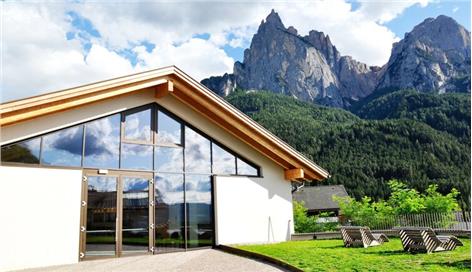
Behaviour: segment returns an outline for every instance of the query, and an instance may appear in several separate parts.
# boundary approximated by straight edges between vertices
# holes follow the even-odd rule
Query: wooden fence
[[[387,230],[396,227],[404,227],[408,226],[421,227],[429,227],[438,230],[450,230],[471,231],[470,212],[464,212],[443,213],[436,213],[414,214],[392,216],[387,218],[379,218],[365,219],[359,222],[351,221],[353,222],[344,222],[344,225],[358,225],[367,226],[374,230]]]

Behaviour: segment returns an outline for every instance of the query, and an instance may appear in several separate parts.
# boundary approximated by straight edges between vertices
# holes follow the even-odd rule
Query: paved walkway
[[[43,271],[61,272],[65,271],[70,272],[80,272],[84,271],[91,272],[131,272],[135,271],[144,272],[158,272],[162,271],[169,272],[185,272],[189,271],[196,272],[210,271],[219,272],[240,272],[244,271],[251,272],[277,272],[284,271],[272,266],[272,265],[226,253],[218,250],[210,249],[202,249],[193,251],[152,255],[135,256],[88,261],[84,261],[77,264],[57,266],[33,269],[21,270],[22,271],[34,272]]]

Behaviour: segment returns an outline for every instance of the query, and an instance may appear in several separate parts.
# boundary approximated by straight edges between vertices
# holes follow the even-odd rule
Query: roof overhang
[[[55,92],[0,104],[0,127],[9,126],[42,116],[67,110],[119,96],[128,95],[151,88],[155,91],[156,101],[169,94],[206,117],[217,125],[257,150],[285,169],[285,180],[322,180],[329,176],[328,172],[308,159],[226,101],[176,67],[171,66],[135,74]]]

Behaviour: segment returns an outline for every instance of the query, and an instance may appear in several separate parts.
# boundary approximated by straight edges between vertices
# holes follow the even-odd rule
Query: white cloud
[[[383,2],[381,6],[373,2],[362,2],[359,10],[353,11],[350,3],[340,0],[305,2],[199,2],[92,2],[64,4],[58,2],[34,3],[3,2],[3,66],[2,101],[15,99],[55,90],[166,65],[175,64],[197,79],[232,71],[233,61],[221,48],[225,46],[247,48],[259,24],[273,8],[280,14],[286,26],[293,25],[303,35],[314,29],[325,32],[343,55],[350,55],[360,61],[379,66],[387,62],[393,41],[399,40],[394,33],[381,24],[396,17],[408,7],[415,4],[427,5],[428,0]],[[101,36],[90,41],[90,51],[86,55],[83,46],[84,39],[66,40],[66,34],[73,29],[68,14],[70,10],[90,20]],[[127,58],[117,53],[123,49],[137,54],[138,64],[134,67]],[[156,45],[152,52],[147,52],[141,44],[144,40]],[[209,40],[195,38],[196,34],[209,34]]]
[[[332,0],[330,1],[297,2],[286,8],[281,7],[279,13],[286,27],[293,25],[298,31],[300,35],[307,35],[309,31],[315,29],[329,35],[332,42],[335,45],[342,55],[349,55],[353,57],[357,60],[368,64],[381,66],[387,62],[390,55],[392,44],[400,39],[389,29],[380,23],[381,19],[392,18],[400,13],[399,9],[391,10],[388,7],[397,6],[383,1],[380,3],[387,7],[382,13],[377,2],[362,2],[361,7],[357,10],[353,10],[351,4],[341,0]],[[374,14],[374,7],[379,8]]]
[[[367,18],[372,20],[376,22],[383,23],[388,22],[400,15],[403,11],[412,6],[417,4],[422,7],[426,7],[432,0],[390,0],[388,1],[368,1],[362,2],[359,12],[363,14]]]
[[[146,67],[154,66],[158,67],[171,65],[175,65],[187,72],[193,77],[200,80],[211,75],[215,75],[227,72],[232,72],[234,60],[226,55],[224,51],[208,41],[202,39],[194,38],[177,46],[170,45],[156,46],[150,54],[145,50],[144,46],[136,47],[135,51],[138,55],[138,59],[142,60]]]

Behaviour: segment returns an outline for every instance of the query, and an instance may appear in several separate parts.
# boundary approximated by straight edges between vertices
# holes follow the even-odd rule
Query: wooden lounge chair
[[[462,242],[454,236],[437,236],[434,231],[430,228],[418,227],[409,227],[407,228],[400,228],[399,232],[403,247],[405,251],[414,252],[423,252],[430,253],[440,251],[450,250],[454,250],[458,246],[463,246]]]
[[[377,246],[389,241],[387,236],[381,233],[379,234],[373,234],[368,227],[350,226],[341,227],[341,233],[344,243],[345,247],[363,246],[365,248],[372,246]]]

